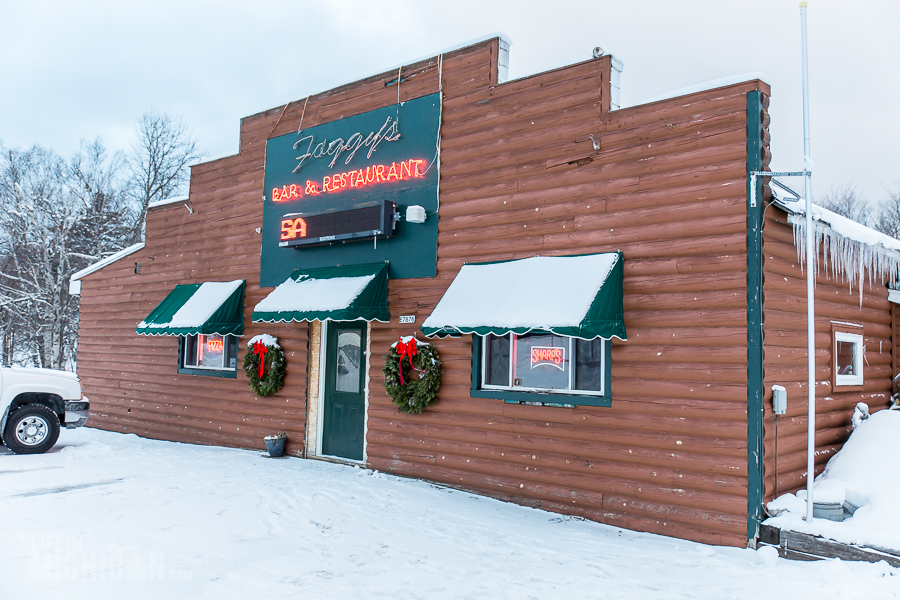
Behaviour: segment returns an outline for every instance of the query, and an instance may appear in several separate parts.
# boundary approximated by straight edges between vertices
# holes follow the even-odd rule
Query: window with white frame
[[[490,335],[481,337],[481,389],[521,392],[599,396],[608,395],[607,341],[599,338],[588,340],[539,332],[532,332],[520,335],[512,333],[500,336]]]
[[[864,356],[863,335],[836,331],[834,331],[834,382],[836,386],[863,385],[863,370]]]
[[[197,334],[182,337],[182,363],[180,367],[185,370],[216,371],[237,372],[237,336],[232,335]]]

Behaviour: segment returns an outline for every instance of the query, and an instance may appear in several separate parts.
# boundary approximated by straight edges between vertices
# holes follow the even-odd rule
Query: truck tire
[[[57,415],[48,407],[38,404],[26,404],[9,415],[3,437],[4,444],[15,454],[37,454],[45,452],[54,446],[58,439],[60,432],[60,424]]]

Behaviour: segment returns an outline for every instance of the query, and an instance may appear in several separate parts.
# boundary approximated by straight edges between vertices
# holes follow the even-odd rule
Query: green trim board
[[[388,261],[391,279],[435,276],[437,256],[439,162],[438,158],[441,99],[440,93],[435,93],[268,139],[266,145],[260,278],[261,287],[274,287],[284,281],[296,269]],[[363,212],[387,204],[396,207],[383,221],[391,224],[390,232],[362,217]],[[407,207],[422,206],[427,216],[424,223],[406,221]]]
[[[763,219],[763,204],[761,200],[751,207],[752,189],[750,185],[750,172],[762,170],[762,143],[763,133],[762,116],[763,106],[760,91],[752,91],[747,94],[747,245],[747,349],[748,381],[747,387],[748,441],[748,506],[747,539],[754,542],[758,538],[760,524],[764,517],[763,508],[764,493],[763,446],[764,397],[763,368],[763,298],[762,293],[763,271],[762,237]],[[757,178],[756,197],[762,199],[762,178]]]
[[[523,404],[528,403],[540,403],[545,406],[571,407],[584,406],[611,407],[612,397],[610,388],[611,380],[611,341],[606,341],[605,345],[604,376],[604,388],[605,392],[603,396],[580,394],[557,394],[534,392],[482,389],[482,377],[481,358],[483,338],[475,333],[472,337],[472,371],[470,395],[473,398],[500,399],[507,403]]]
[[[387,291],[388,287],[388,262],[359,265],[340,265],[322,268],[298,269],[254,308],[251,321],[269,323],[311,321],[372,321],[389,322]]]
[[[177,285],[150,313],[136,328],[136,332],[141,335],[192,335],[196,334],[243,335],[243,314],[245,283],[242,279],[229,282],[211,282]]]
[[[621,252],[571,256],[535,257],[524,259],[464,265],[433,311],[420,328],[427,337],[459,336],[463,334],[502,335],[512,332],[520,335],[535,330],[584,339],[627,339],[624,322],[623,293],[623,256]]]

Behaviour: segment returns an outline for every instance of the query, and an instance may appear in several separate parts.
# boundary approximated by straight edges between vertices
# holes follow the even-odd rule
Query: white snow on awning
[[[356,277],[340,277],[329,279],[313,279],[303,276],[296,281],[289,279],[278,286],[254,308],[254,312],[323,311],[331,311],[345,309],[353,302],[373,279],[375,275]]]
[[[888,300],[893,303],[900,304],[900,290],[889,290]]]
[[[464,265],[435,309],[422,325],[423,330],[451,326],[464,330],[488,327],[516,329],[520,328],[549,330],[561,327],[578,327],[587,313],[618,259],[617,252],[582,256],[556,257],[536,257],[500,263]]]
[[[243,282],[242,279],[229,282],[204,282],[193,294],[173,315],[168,323],[149,323],[142,321],[137,327],[160,328],[179,328],[202,327],[226,300],[227,301]]]
[[[204,282],[194,294],[173,316],[168,327],[198,327],[203,325],[213,314],[242,284],[244,280],[236,280],[229,282]]]

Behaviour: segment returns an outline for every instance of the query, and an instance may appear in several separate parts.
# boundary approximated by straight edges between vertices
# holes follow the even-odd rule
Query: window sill
[[[178,369],[178,373],[199,376],[204,376],[228,378],[237,378],[237,370],[225,370],[195,369],[179,367]]]
[[[860,392],[864,390],[864,384],[862,383],[845,384],[841,383],[833,383],[832,388],[832,393],[846,392]]]
[[[539,404],[545,406],[556,406],[563,407],[586,406],[611,407],[611,396],[606,396],[567,394],[555,394],[532,392],[518,392],[502,390],[495,390],[475,389],[470,391],[471,397],[476,398],[498,399],[508,403],[527,404]]]

